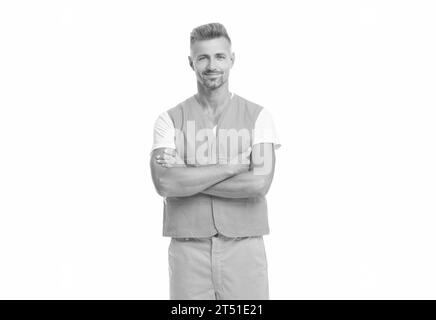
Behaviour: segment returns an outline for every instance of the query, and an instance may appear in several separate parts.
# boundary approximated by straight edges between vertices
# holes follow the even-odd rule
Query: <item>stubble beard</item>
[[[213,80],[202,78],[202,82],[205,87],[209,89],[215,89],[220,88],[225,82],[224,77],[223,75]]]

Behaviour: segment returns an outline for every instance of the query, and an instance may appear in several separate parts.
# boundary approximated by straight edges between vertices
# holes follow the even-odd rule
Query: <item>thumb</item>
[[[253,148],[249,147],[248,148],[244,153],[243,151],[243,156],[249,156],[251,153],[252,149]]]

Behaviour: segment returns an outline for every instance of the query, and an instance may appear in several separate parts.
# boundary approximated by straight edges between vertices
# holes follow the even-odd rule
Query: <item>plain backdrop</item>
[[[232,38],[236,60],[230,76],[230,90],[261,105],[272,113],[282,145],[278,151],[274,182],[268,194],[270,233],[265,239],[268,259],[271,299],[436,299],[436,149],[436,86],[435,5],[433,1],[118,1],[86,1],[1,1],[0,6],[0,299],[168,299],[168,238],[162,237],[163,202],[153,188],[148,164],[154,123],[159,113],[170,108],[196,92],[196,79],[188,64],[189,34],[195,26],[210,22],[223,22]]]

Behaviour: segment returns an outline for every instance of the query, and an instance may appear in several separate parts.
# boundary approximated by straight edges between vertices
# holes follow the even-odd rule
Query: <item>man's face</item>
[[[229,74],[234,62],[234,54],[232,53],[230,44],[226,38],[221,37],[215,39],[198,41],[194,42],[191,48],[191,54],[189,58],[190,65],[196,73],[197,81],[201,83],[205,87],[209,89],[215,89],[220,87],[228,81]]]

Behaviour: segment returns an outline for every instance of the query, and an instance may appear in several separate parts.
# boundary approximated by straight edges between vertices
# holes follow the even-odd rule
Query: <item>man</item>
[[[217,22],[196,27],[191,33],[189,64],[196,75],[198,92],[178,105],[161,114],[155,123],[154,140],[150,162],[152,177],[156,190],[164,199],[163,235],[171,238],[169,250],[170,299],[269,299],[267,264],[263,238],[269,231],[265,196],[273,179],[275,160],[274,148],[279,146],[271,116],[265,109],[229,91],[229,74],[236,58],[231,49],[231,41],[224,26]]]

